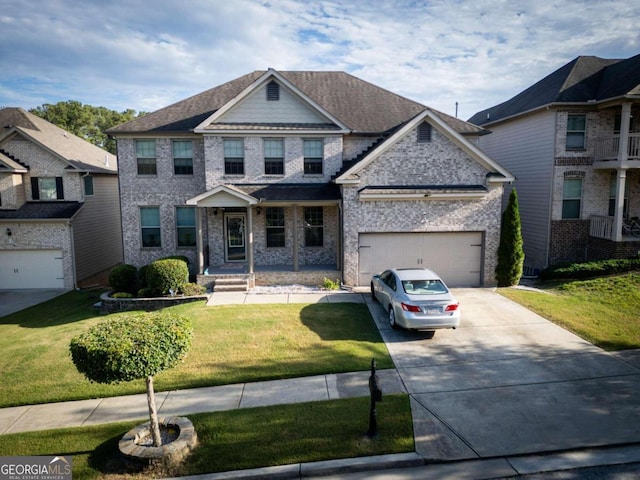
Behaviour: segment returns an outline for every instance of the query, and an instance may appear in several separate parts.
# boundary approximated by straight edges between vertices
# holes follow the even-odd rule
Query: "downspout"
[[[79,290],[77,283],[76,266],[75,253],[76,255],[75,248],[74,234],[73,227],[71,219],[67,224],[69,228],[70,244],[72,270],[73,286],[74,290]]]

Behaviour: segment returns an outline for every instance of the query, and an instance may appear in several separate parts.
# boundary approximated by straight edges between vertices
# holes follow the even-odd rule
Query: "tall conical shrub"
[[[512,189],[507,206],[502,215],[502,220],[500,238],[500,242],[498,250],[498,262],[495,270],[498,286],[504,287],[518,284],[523,272],[524,254],[518,200],[516,190]]]

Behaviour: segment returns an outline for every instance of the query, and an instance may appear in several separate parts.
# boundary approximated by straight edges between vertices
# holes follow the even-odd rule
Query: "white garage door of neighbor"
[[[6,250],[0,252],[0,289],[58,288],[64,288],[62,250]]]
[[[359,285],[369,285],[372,275],[390,268],[400,268],[421,267],[428,268],[439,274],[449,286],[479,286],[481,282],[481,273],[483,250],[483,237],[481,232],[448,232],[444,233],[362,233],[359,237]]]

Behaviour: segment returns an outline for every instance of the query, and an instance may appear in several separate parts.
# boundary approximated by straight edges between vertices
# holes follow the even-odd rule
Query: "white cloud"
[[[392,91],[451,114],[459,101],[459,117],[466,118],[483,108],[502,102],[579,55],[595,55],[610,58],[625,58],[639,53],[640,39],[637,29],[640,6],[628,1],[567,0],[562,2],[476,0],[472,1],[431,0],[363,1],[249,0],[217,1],[206,0],[108,1],[51,0],[47,2],[0,1],[0,69],[0,105],[34,106],[70,99],[120,110],[127,108],[147,111],[159,108],[257,69],[305,70],[344,70]]]

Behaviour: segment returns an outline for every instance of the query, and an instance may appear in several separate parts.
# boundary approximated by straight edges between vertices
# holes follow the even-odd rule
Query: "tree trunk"
[[[150,429],[153,441],[153,446],[158,447],[162,445],[158,419],[156,407],[153,383],[153,376],[149,375],[146,379],[147,397],[150,421]]]

